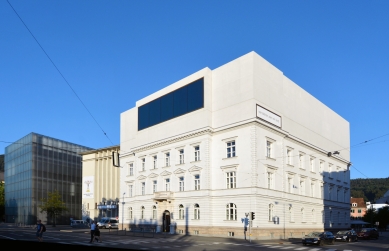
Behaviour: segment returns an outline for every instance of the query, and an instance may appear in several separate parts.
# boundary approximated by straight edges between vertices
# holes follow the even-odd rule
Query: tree
[[[377,220],[379,221],[380,227],[386,229],[386,227],[389,223],[389,206],[386,206],[378,210],[377,215]]]
[[[375,221],[376,223],[377,213],[375,208],[369,208],[366,212],[366,213],[363,218],[364,221],[370,223],[374,225]]]
[[[41,199],[42,205],[40,206],[41,212],[40,210],[41,213],[46,212],[48,216],[52,218],[53,220],[53,226],[55,226],[55,224],[56,216],[68,210],[65,205],[65,203],[61,200],[61,196],[57,190],[53,191],[55,192],[48,192],[48,198],[45,198]]]

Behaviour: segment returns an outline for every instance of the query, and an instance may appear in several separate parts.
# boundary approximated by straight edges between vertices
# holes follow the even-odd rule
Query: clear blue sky
[[[11,143],[32,132],[95,148],[120,144],[120,113],[134,107],[136,101],[205,67],[216,68],[251,51],[255,51],[284,73],[289,78],[350,122],[351,147],[367,140],[373,140],[351,148],[351,178],[389,178],[389,1],[229,1],[163,1],[85,0],[81,1],[17,0],[8,0],[63,75],[66,82],[47,57],[6,0],[0,0],[0,122],[0,154],[4,153],[4,148]],[[68,85],[73,88],[95,119],[90,115]]]

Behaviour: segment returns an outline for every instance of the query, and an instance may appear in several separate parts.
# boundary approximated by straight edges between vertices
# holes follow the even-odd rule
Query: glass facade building
[[[5,148],[5,206],[6,222],[29,224],[35,224],[37,219],[41,219],[43,222],[52,223],[53,219],[47,218],[46,214],[40,212],[41,198],[47,198],[49,192],[54,192],[56,189],[60,194],[68,210],[56,218],[56,224],[69,224],[69,218],[81,218],[82,190],[82,156],[78,153],[94,149],[34,133],[31,133],[13,143]]]

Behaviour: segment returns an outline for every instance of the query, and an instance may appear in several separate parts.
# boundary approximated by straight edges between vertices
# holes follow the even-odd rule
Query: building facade
[[[366,214],[367,206],[363,198],[355,198],[351,197],[350,201],[351,207],[350,214],[350,218],[354,220],[358,219],[362,219],[365,214]]]
[[[136,102],[135,107],[121,114],[121,194],[125,194],[123,211],[125,227],[144,225],[155,226],[157,231],[172,232],[183,234],[243,237],[245,228],[253,239],[300,237],[313,230],[349,228],[350,212],[350,193],[349,152],[339,150],[349,148],[349,123],[283,75],[284,74],[253,51],[216,69],[205,68]],[[256,215],[250,226],[248,219],[250,211]]]
[[[103,217],[118,217],[118,211],[120,196],[120,167],[114,167],[112,160],[112,152],[119,152],[120,146],[113,146],[81,153],[82,157],[82,219],[87,221],[90,219],[95,220],[99,220]]]
[[[49,192],[58,191],[62,197],[62,200],[69,211],[64,213],[56,219],[56,224],[70,224],[69,218],[81,218],[81,193],[82,165],[80,153],[81,152],[93,149],[87,147],[57,139],[34,133],[30,133],[5,148],[5,196],[6,204],[5,208],[6,222],[28,224],[35,224],[37,219],[41,219],[44,223],[51,223],[52,219],[47,217],[45,213],[40,213],[41,198],[47,198]]]

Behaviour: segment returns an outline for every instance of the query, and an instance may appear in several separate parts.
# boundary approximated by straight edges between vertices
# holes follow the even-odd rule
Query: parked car
[[[334,244],[335,242],[335,237],[331,232],[325,231],[323,232],[312,232],[302,238],[302,241],[303,245],[311,244],[314,245],[318,245],[322,246],[325,244]]]
[[[378,239],[379,237],[379,232],[374,228],[362,228],[358,233],[358,238],[363,239]]]
[[[119,223],[118,219],[114,218],[101,218],[103,219],[99,222],[97,224],[98,227],[101,228],[109,229],[114,228],[118,228]]]
[[[349,242],[358,241],[358,237],[357,233],[353,230],[344,230],[342,231],[338,231],[335,235],[335,240],[338,241],[344,241]]]
[[[83,220],[71,220],[70,225],[72,227],[82,227],[87,226],[87,223]]]

